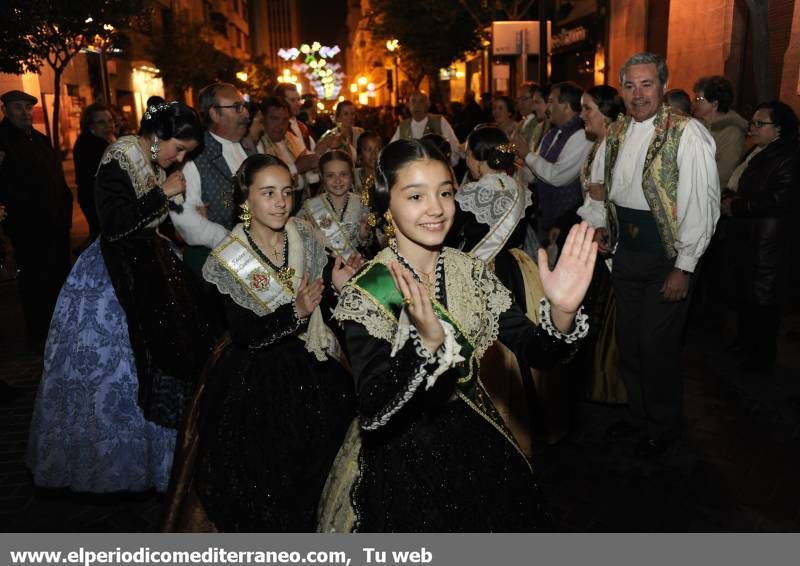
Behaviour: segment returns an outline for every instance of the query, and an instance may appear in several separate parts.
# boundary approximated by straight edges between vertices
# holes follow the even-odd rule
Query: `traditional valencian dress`
[[[395,286],[387,265],[397,261],[414,271],[392,246],[379,252],[344,288],[334,316],[343,323],[358,396],[359,427],[351,427],[323,492],[318,529],[325,531],[465,531],[469,532],[546,530],[551,527],[530,464],[492,404],[478,376],[480,363],[486,349],[498,338],[529,365],[548,365],[567,356],[587,330],[584,316],[579,313],[574,330],[565,336],[551,324],[549,303],[544,299],[539,307],[543,323],[537,328],[513,302],[509,293],[481,260],[450,248],[444,248],[437,263],[434,308],[445,330],[446,340],[436,353],[428,353],[402,305],[403,298]]]
[[[200,530],[293,532],[314,531],[317,502],[332,463],[356,410],[353,385],[337,339],[325,322],[336,302],[331,283],[332,261],[310,233],[312,229],[306,222],[293,218],[286,225],[284,265],[276,267],[258,248],[240,223],[213,251],[203,267],[204,278],[215,285],[223,297],[231,338],[221,344],[211,358],[203,381],[196,395],[176,457],[176,469],[165,521],[165,530]],[[304,272],[313,280],[322,276],[327,285],[324,299],[307,320],[298,318],[293,304]]]
[[[362,204],[358,194],[349,191],[346,204],[342,210],[337,210],[326,192],[319,195],[305,200],[302,207],[296,216],[311,222],[316,229],[313,233],[332,256],[341,256],[345,261],[353,254],[363,250],[370,243],[369,239],[361,241],[359,232],[362,219],[367,215],[368,211]]]
[[[177,429],[213,342],[212,331],[197,307],[200,287],[155,228],[168,216],[168,199],[159,187],[167,175],[144,154],[135,136],[125,136],[109,147],[101,160],[96,179],[96,198],[102,236],[81,254],[59,296],[45,351],[44,366],[31,425],[27,461],[37,485],[48,487],[68,487],[80,491],[105,492],[125,490],[167,489]]]

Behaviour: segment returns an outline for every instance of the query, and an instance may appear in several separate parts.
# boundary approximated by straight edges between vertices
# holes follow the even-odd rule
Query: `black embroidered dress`
[[[325,323],[335,302],[331,280],[332,262],[311,234],[308,224],[291,218],[286,229],[285,266],[273,265],[252,242],[240,224],[210,255],[203,269],[204,277],[222,293],[230,330],[230,340],[215,352],[195,401],[196,409],[190,416],[182,446],[197,446],[196,458],[181,457],[175,493],[171,498],[168,525],[169,530],[201,530],[208,527],[224,531],[269,532],[301,532],[314,530],[319,495],[345,433],[356,411],[352,379],[342,363],[343,357],[335,336]],[[310,272],[310,281],[322,275],[327,284],[323,302],[308,319],[298,319],[294,307],[294,295],[304,272]],[[278,302],[264,303],[252,286],[274,280],[279,266],[293,269],[291,284]],[[237,272],[225,258],[234,246],[249,263]],[[192,519],[198,509],[190,509],[194,495],[211,525],[200,525]]]
[[[343,322],[357,390],[360,432],[352,427],[336,461],[321,501],[320,530],[352,531],[433,532],[544,531],[551,527],[528,459],[524,456],[477,378],[480,358],[497,338],[529,365],[545,366],[565,357],[587,330],[583,314],[577,318],[575,331],[569,335],[560,334],[550,322],[548,302],[541,303],[542,326],[534,326],[482,261],[452,249],[444,247],[437,269],[436,297],[447,317],[445,344],[434,354],[427,353],[407,316],[385,265],[403,259],[392,249],[385,249],[345,286],[335,316]]]

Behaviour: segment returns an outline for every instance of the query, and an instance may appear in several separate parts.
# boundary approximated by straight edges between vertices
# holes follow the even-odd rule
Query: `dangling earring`
[[[239,220],[240,219],[245,229],[249,229],[251,222],[252,217],[251,212],[247,203],[242,203],[240,207],[242,211],[239,216]]]
[[[160,150],[160,144],[158,136],[154,136],[153,140],[150,146],[150,150],[152,159],[153,162],[157,161],[158,154]]]
[[[391,212],[387,210],[384,214],[384,219],[386,223],[385,233],[388,239],[388,243],[390,247],[394,248],[396,244],[396,230],[393,222],[393,218]]]

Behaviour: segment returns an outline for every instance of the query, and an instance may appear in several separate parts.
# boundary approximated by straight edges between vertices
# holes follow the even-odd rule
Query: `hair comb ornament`
[[[516,153],[517,148],[514,143],[508,143],[497,146],[496,151],[502,153],[511,154]]]
[[[178,101],[173,101],[166,103],[161,103],[157,105],[152,105],[147,108],[143,115],[143,120],[150,120],[155,114],[159,112],[167,109],[174,105],[178,104]]]

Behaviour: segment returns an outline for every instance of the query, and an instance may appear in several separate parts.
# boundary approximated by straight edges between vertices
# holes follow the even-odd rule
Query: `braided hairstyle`
[[[199,146],[202,146],[204,138],[204,129],[200,117],[194,109],[178,101],[166,102],[149,107],[144,114],[140,125],[139,136],[156,136],[162,140],[168,140],[174,138],[182,140],[193,140],[198,142]],[[199,153],[203,147],[198,147],[194,153]]]
[[[484,161],[493,171],[502,171],[512,175],[515,167],[516,150],[513,144],[509,143],[507,135],[500,129],[494,126],[479,126],[469,134],[466,145],[468,149],[478,161]]]

